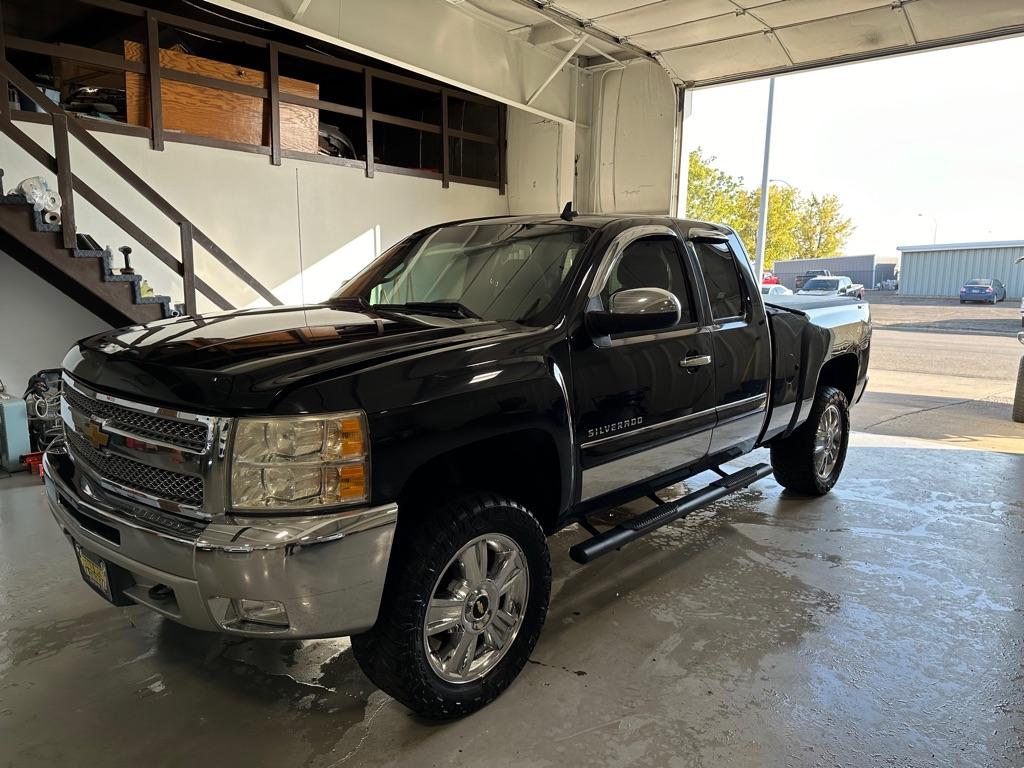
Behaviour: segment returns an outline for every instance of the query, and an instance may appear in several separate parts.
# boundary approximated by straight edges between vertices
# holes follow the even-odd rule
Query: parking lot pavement
[[[68,546],[45,509],[41,488],[28,477],[0,482],[0,766],[277,765],[300,766],[732,766],[989,766],[1018,768],[1024,749],[1024,574],[1024,456],[948,448],[933,442],[855,433],[846,469],[836,491],[818,500],[790,496],[770,479],[583,568],[570,561],[565,550],[582,535],[573,528],[551,538],[555,583],[549,620],[532,659],[512,688],[485,711],[446,725],[423,722],[369,684],[359,671],[344,640],[294,642],[240,640],[185,629],[138,609],[107,608],[81,581]],[[745,460],[766,460],[763,450]]]
[[[1024,425],[1012,421],[1011,414],[1018,364],[1024,349],[1011,335],[961,334],[882,328],[875,330],[872,339],[869,387],[861,402],[852,412],[853,428],[874,433],[918,437],[971,448],[1024,454]]]
[[[908,330],[920,330],[961,333],[1011,335],[1021,329],[1020,300],[1010,298],[995,305],[976,303],[960,304],[957,298],[932,299],[917,297],[905,297],[889,292],[871,291],[866,295],[871,307],[873,322],[876,328],[900,328]]]

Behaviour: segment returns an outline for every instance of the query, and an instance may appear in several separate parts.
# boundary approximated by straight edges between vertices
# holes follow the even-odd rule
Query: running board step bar
[[[570,547],[569,552],[571,558],[578,563],[586,564],[669,523],[673,522],[771,474],[772,468],[769,464],[761,463],[723,476],[705,487],[672,502],[662,504],[593,537]]]

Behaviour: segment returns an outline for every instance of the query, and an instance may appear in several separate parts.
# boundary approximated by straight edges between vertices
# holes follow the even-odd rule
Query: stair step
[[[115,271],[112,252],[109,247],[101,248],[98,242],[88,233],[77,233],[76,238],[78,247],[69,250],[69,254],[76,259],[98,258],[102,260],[102,280],[105,282],[130,284],[132,289],[132,302],[137,305],[160,305],[162,317],[166,319],[184,314],[184,304],[174,304],[169,296],[155,294],[147,296],[141,295],[143,278],[139,273],[125,275]],[[24,195],[19,192],[3,193],[3,170],[0,168],[0,205],[22,205],[29,206],[32,217],[33,228],[39,232],[58,233],[62,231],[61,225],[46,223],[42,211],[36,211]]]

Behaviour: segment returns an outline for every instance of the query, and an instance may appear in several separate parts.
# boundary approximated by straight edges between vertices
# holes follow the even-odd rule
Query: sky
[[[937,226],[937,243],[1024,239],[1024,38],[1015,38],[788,75],[776,79],[770,178],[785,180],[805,193],[836,193],[856,226],[845,253],[896,256],[896,245],[931,244]],[[768,79],[698,90],[693,93],[692,114],[684,124],[684,150],[699,146],[716,160],[714,164],[731,175],[742,176],[749,189],[760,185],[768,88]]]

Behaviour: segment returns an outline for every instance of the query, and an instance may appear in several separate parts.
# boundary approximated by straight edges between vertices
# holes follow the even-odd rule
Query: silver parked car
[[[864,286],[860,284],[854,284],[849,277],[841,276],[832,276],[830,277],[816,277],[809,280],[797,291],[798,295],[833,296],[847,296],[864,299]]]

